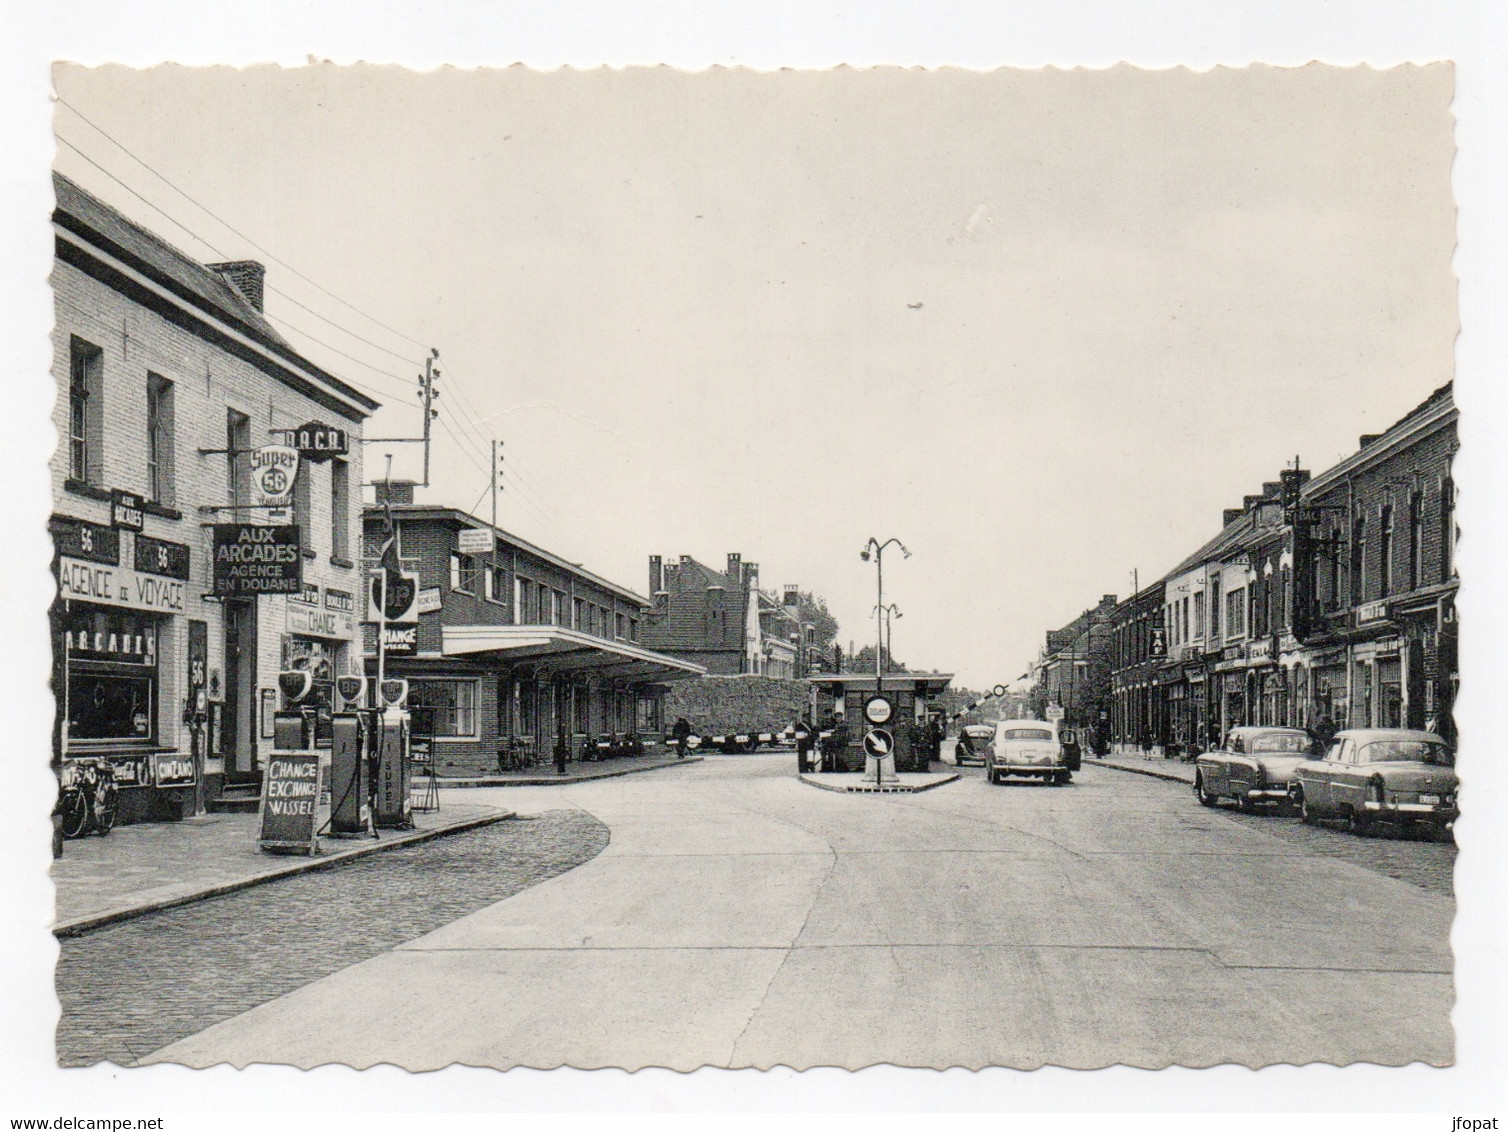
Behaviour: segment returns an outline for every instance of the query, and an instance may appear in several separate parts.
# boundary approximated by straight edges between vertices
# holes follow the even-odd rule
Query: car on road
[[[1303,820],[1309,824],[1321,819],[1343,818],[1352,832],[1364,836],[1379,822],[1397,825],[1421,825],[1443,835],[1458,814],[1454,750],[1440,737],[1427,731],[1389,729],[1357,729],[1338,732],[1322,757],[1300,763],[1294,771],[1294,790]]]
[[[994,733],[994,727],[988,724],[965,725],[960,731],[959,738],[955,747],[955,765],[976,764],[982,766],[986,765],[987,759],[986,751]]]
[[[1196,761],[1193,790],[1201,805],[1214,806],[1222,799],[1230,799],[1244,812],[1260,804],[1284,805],[1290,802],[1294,771],[1298,765],[1319,753],[1314,737],[1300,728],[1241,726],[1231,729],[1219,749],[1200,754]]]
[[[1011,775],[1039,778],[1053,786],[1069,783],[1072,774],[1054,723],[1037,720],[1006,720],[996,724],[986,751],[986,765],[990,782],[998,785]]]

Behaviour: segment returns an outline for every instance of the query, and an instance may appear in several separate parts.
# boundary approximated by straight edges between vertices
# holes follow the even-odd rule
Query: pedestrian
[[[807,773],[815,768],[813,754],[815,743],[815,732],[808,715],[803,714],[793,726],[798,756],[798,773]]]
[[[685,757],[688,740],[692,731],[690,723],[683,717],[678,717],[672,727],[672,738],[676,741],[678,759]]]
[[[570,754],[570,748],[563,729],[558,732],[553,750],[554,760],[558,775],[563,776],[567,774],[567,765]]]
[[[1338,731],[1338,727],[1327,711],[1322,709],[1317,717],[1311,730],[1319,748],[1318,753],[1322,754],[1329,747]]]

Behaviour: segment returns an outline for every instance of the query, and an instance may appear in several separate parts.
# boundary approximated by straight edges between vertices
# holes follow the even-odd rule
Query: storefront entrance
[[[255,758],[256,730],[256,636],[257,624],[256,601],[227,600],[224,604],[224,648],[225,674],[222,750],[224,756],[226,785],[253,783],[259,779]]]

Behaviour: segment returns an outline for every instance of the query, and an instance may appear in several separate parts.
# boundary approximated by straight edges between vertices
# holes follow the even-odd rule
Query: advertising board
[[[316,754],[277,752],[268,756],[263,787],[259,844],[264,851],[312,853],[316,846],[315,831],[317,827],[320,786],[320,756]]]
[[[272,526],[233,523],[213,525],[213,593],[220,597],[260,596],[266,594],[301,594],[303,590],[301,539],[300,527],[296,524]]]

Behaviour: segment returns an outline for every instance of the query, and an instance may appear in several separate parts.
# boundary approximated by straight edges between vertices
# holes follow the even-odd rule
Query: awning
[[[463,625],[442,627],[442,654],[480,660],[494,659],[501,663],[528,663],[538,675],[600,675],[610,680],[631,682],[666,681],[706,675],[706,667],[624,641],[608,639],[555,625]]]

